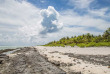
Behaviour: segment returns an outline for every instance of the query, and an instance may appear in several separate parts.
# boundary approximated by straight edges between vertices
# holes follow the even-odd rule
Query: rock
[[[0,64],[3,64],[3,60],[0,60]]]
[[[53,58],[54,58],[54,56],[50,56]]]
[[[110,68],[110,66],[107,67]]]
[[[71,71],[66,74],[81,74],[81,72],[71,72]]]
[[[76,59],[72,60],[75,62],[76,62]]]
[[[69,55],[67,56],[71,57],[83,60],[84,61],[91,63],[89,64],[99,65],[106,66],[110,65],[110,55],[85,55],[79,54],[69,53],[65,53],[65,55]],[[75,60],[72,61],[77,62]],[[80,63],[79,62],[79,64],[80,64]]]
[[[52,61],[52,65],[53,64],[57,66],[60,66],[60,62],[58,61]]]
[[[74,65],[71,63],[66,64],[69,66],[70,66]]]
[[[69,56],[70,57],[74,57],[74,54],[73,53],[69,53],[68,57]]]
[[[72,64],[75,65],[76,65],[76,63]]]
[[[60,58],[62,57],[57,57]]]
[[[82,63],[78,61],[77,64],[81,64]]]
[[[10,58],[5,54],[0,54],[0,64],[2,64]]]
[[[61,65],[60,66],[66,67],[67,65],[67,64],[63,62],[59,64]]]
[[[59,62],[55,62],[56,66],[47,60],[46,58],[41,55],[40,55],[38,51],[35,50],[35,48],[29,47],[24,47],[26,48],[21,48],[21,49],[13,53],[17,55],[13,57],[11,57],[9,59],[9,61],[5,61],[7,62],[3,65],[5,66],[0,66],[0,74],[66,74],[66,72],[65,72],[59,68],[57,66],[61,65],[60,64]],[[4,57],[5,55],[1,56],[0,57]],[[17,53],[20,53],[18,56]],[[27,54],[28,52],[28,56]]]

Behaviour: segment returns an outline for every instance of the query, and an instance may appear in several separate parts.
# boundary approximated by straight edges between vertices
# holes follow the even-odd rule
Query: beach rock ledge
[[[23,47],[25,48],[20,48],[20,50],[18,50],[8,56],[8,58],[4,58],[5,61],[2,63],[0,63],[0,74],[66,74],[64,71],[59,68],[48,61],[47,58],[44,57],[40,55],[38,51],[37,52],[36,48],[32,47]]]

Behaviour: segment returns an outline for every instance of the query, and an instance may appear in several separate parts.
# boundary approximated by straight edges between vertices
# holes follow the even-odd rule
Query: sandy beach
[[[70,74],[74,74],[74,72],[78,73],[79,74],[110,74],[110,67],[109,69],[110,63],[110,47],[91,47],[87,48],[71,47],[50,47],[36,46],[36,47],[41,55],[42,55],[48,58],[48,60],[54,64],[59,67],[63,70],[67,72],[66,73]]]
[[[39,46],[36,46],[32,47],[28,47],[18,48],[13,51],[10,52],[12,53],[4,54],[0,54],[0,74],[110,74],[110,47],[90,47],[86,48],[72,47],[49,47]]]

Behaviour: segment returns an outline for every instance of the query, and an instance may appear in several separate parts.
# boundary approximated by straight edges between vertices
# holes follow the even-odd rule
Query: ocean
[[[5,49],[14,49],[20,47],[24,47],[22,46],[0,46],[0,50]]]

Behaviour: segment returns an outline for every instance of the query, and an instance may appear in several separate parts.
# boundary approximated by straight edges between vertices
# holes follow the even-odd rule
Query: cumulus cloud
[[[62,29],[63,24],[61,22],[60,23],[58,19],[59,17],[59,13],[53,8],[55,7],[49,6],[48,5],[48,9],[45,9],[41,10],[41,14],[43,18],[43,19],[41,23],[44,28],[44,30],[40,33],[43,34],[50,33],[60,31],[58,30]]]
[[[25,0],[0,0],[0,45],[34,45],[43,44],[53,39],[47,39],[50,37],[45,37],[40,34],[41,32],[47,34],[45,33],[49,33],[56,32],[62,28],[62,24],[58,21],[59,15],[59,13],[54,9],[55,8],[51,6],[47,9],[44,9],[42,10],[36,7]],[[49,22],[50,24],[48,26],[48,23]],[[44,18],[47,17],[47,19]],[[49,21],[47,23],[46,21],[47,21]],[[38,13],[41,12],[43,13]],[[48,17],[47,15],[48,13]],[[47,24],[44,24],[45,23]]]
[[[90,27],[102,30],[106,30],[106,28],[110,27],[110,22],[105,20],[101,18],[98,18],[92,17],[92,15],[97,16],[105,17],[106,18],[105,16],[110,17],[106,15],[105,14],[107,10],[108,9],[101,9],[99,14],[98,8],[97,10],[88,10],[88,14],[81,16],[76,12],[74,12],[74,9],[73,9],[62,11],[58,13],[54,8],[55,7],[50,6],[46,9],[41,9],[31,4],[25,0],[0,0],[0,45],[33,45],[44,44],[54,40],[57,40],[65,36],[71,36],[83,34],[88,33],[88,32],[94,34],[98,35],[103,33],[100,31],[89,31],[85,29],[89,27]],[[83,8],[85,8],[91,3],[88,3],[87,6],[84,6],[82,5]],[[61,23],[62,21],[63,23],[63,24]],[[79,4],[80,6],[80,1]],[[77,0],[79,1],[81,0]],[[39,13],[40,12],[42,13]]]

